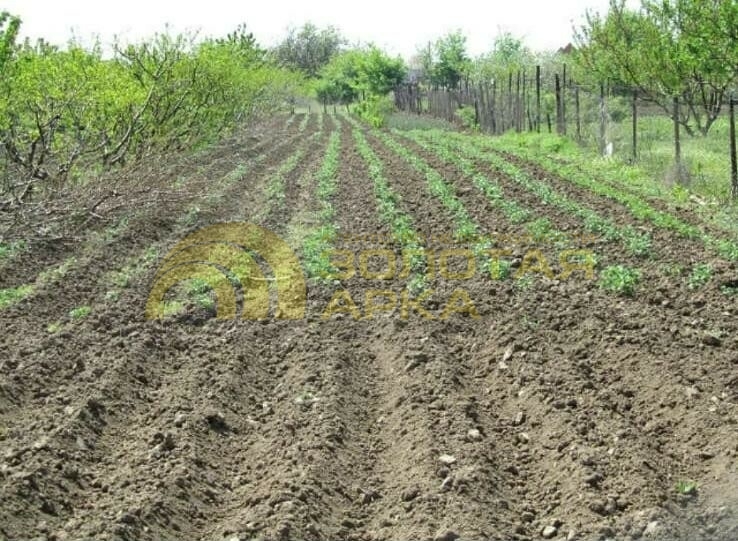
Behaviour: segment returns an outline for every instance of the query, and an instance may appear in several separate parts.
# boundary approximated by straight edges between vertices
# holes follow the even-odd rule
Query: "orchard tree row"
[[[17,205],[39,189],[58,189],[85,173],[108,170],[129,161],[140,159],[154,152],[190,148],[222,136],[255,114],[276,108],[303,84],[303,77],[295,72],[278,66],[242,26],[225,38],[195,41],[194,36],[160,34],[149,40],[135,44],[114,43],[106,54],[101,43],[88,48],[71,41],[66,47],[52,46],[44,40],[18,42],[19,19],[3,12],[0,19],[0,192],[11,193]]]

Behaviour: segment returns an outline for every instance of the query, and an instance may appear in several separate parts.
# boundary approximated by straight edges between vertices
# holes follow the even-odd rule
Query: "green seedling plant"
[[[212,295],[212,289],[210,285],[207,281],[197,278],[184,281],[184,288],[186,296],[197,306],[206,310],[212,310],[215,306],[215,301]]]
[[[24,285],[16,287],[0,290],[0,309],[6,308],[19,302],[33,294],[35,290],[34,285]]]
[[[515,280],[515,288],[519,291],[526,291],[531,289],[533,285],[535,280],[533,274],[525,274]]]
[[[683,480],[678,482],[676,486],[677,492],[682,495],[694,495],[697,493],[698,487],[697,483],[693,481],[687,481]]]
[[[73,320],[80,320],[85,318],[89,316],[92,311],[91,307],[87,306],[81,306],[71,310],[69,313],[69,317]]]
[[[738,285],[722,285],[721,288],[721,292],[727,296],[733,297],[734,296],[738,296]]]
[[[26,243],[22,241],[15,241],[8,243],[0,243],[0,262],[11,259],[15,257],[21,253],[26,250]]]
[[[693,268],[688,280],[688,285],[690,289],[698,289],[704,286],[712,279],[713,269],[710,264],[698,264]]]
[[[510,278],[513,270],[511,261],[500,258],[490,264],[489,270],[489,274],[492,279],[501,281],[506,280]]]
[[[224,181],[225,184],[231,184],[242,181],[245,179],[249,171],[249,167],[245,164],[242,163],[237,165],[234,169],[225,176]]]
[[[641,277],[641,272],[637,269],[632,269],[622,265],[608,266],[600,273],[600,280],[599,284],[601,288],[609,292],[624,296],[632,297],[639,282]]]
[[[47,287],[56,283],[63,279],[69,272],[73,268],[77,265],[77,261],[75,257],[70,257],[57,266],[46,270],[40,273],[36,278],[35,282],[30,284],[24,284],[16,287],[4,289],[0,289],[0,310],[7,308],[34,295],[39,287]]]
[[[58,321],[49,324],[46,329],[49,334],[56,334],[60,332],[63,328],[63,323]]]

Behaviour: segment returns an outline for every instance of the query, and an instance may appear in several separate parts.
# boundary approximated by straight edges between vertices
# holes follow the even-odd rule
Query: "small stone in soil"
[[[541,534],[545,539],[549,539],[555,536],[557,532],[557,528],[553,526],[547,526],[542,529]]]
[[[449,465],[453,464],[456,462],[456,458],[454,456],[447,454],[443,454],[439,456],[439,461],[444,464]]]

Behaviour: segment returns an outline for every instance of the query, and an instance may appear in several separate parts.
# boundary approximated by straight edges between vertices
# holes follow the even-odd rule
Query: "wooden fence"
[[[416,83],[403,85],[394,90],[395,105],[399,110],[415,114],[426,114],[460,124],[459,109],[466,107],[473,112],[475,123],[481,131],[495,135],[511,131],[547,132],[570,136],[576,140],[595,147],[602,156],[613,155],[613,142],[610,136],[613,120],[631,123],[626,140],[618,141],[620,154],[627,152],[629,161],[636,162],[639,157],[639,119],[647,115],[667,116],[667,112],[631,89],[611,87],[602,84],[594,88],[578,84],[569,76],[565,65],[560,73],[545,74],[538,65],[534,70],[510,72],[501,78],[483,83],[463,82],[458,89],[425,88]],[[675,97],[668,116],[673,123],[673,142],[675,170],[681,179],[683,169],[681,116],[683,105]],[[730,155],[731,193],[738,200],[738,167],[735,148],[735,106],[738,100],[728,100],[728,113],[731,133],[726,148]],[[611,105],[617,103],[617,111],[611,111]]]

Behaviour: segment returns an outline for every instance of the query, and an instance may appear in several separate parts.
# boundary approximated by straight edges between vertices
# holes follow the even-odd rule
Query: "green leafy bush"
[[[477,122],[475,107],[466,105],[456,110],[456,115],[459,119],[464,127],[476,130],[479,126]]]
[[[363,120],[372,126],[376,128],[384,126],[388,117],[394,112],[394,105],[389,97],[385,96],[378,96],[372,95],[357,104],[354,110],[357,115]]]

